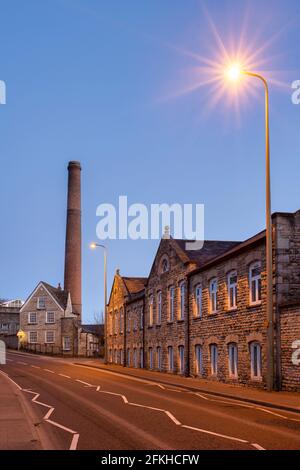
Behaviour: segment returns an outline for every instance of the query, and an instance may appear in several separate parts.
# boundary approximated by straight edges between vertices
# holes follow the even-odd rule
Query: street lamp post
[[[104,325],[105,345],[104,343],[105,365],[107,362],[107,331],[108,327],[107,322],[107,274],[107,249],[105,245],[94,243],[90,243],[90,248],[94,249],[98,248],[102,248],[104,252],[104,316],[105,316],[104,321]]]
[[[259,74],[246,71],[244,71],[237,65],[233,65],[227,72],[228,78],[235,82],[241,74],[259,79],[263,83],[265,92],[265,123],[266,145],[266,276],[267,280],[266,291],[266,314],[267,336],[267,387],[268,391],[272,391],[274,388],[274,335],[273,302],[273,269],[272,246],[272,227],[271,204],[271,190],[270,167],[270,143],[269,120],[269,95],[268,84],[265,78]]]

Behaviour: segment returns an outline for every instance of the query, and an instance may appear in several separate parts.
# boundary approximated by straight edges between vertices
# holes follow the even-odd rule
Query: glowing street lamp
[[[102,248],[104,252],[104,306],[105,326],[104,324],[105,330],[105,363],[107,363],[107,335],[108,331],[107,322],[107,274],[107,250],[106,246],[93,242],[90,244],[90,248],[93,249]]]
[[[258,79],[263,83],[265,91],[265,123],[266,145],[266,263],[267,285],[266,313],[267,337],[267,386],[269,391],[274,390],[274,331],[273,308],[273,279],[272,275],[273,271],[272,250],[272,231],[271,208],[271,193],[270,170],[270,147],[269,124],[269,94],[268,85],[266,79],[261,75],[243,70],[241,66],[237,63],[230,66],[225,72],[225,75],[228,81],[236,82],[241,78],[243,74]]]

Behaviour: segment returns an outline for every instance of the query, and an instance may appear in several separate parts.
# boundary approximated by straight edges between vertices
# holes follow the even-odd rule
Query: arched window
[[[149,349],[149,369],[153,369],[153,349],[151,346]]]
[[[162,315],[162,293],[160,290],[157,294],[157,324],[161,325]]]
[[[173,322],[174,320],[174,312],[175,294],[175,290],[174,286],[171,286],[169,289],[169,305],[168,320],[169,322]]]
[[[228,274],[227,278],[228,294],[228,307],[230,310],[238,308],[237,307],[237,273],[236,271],[232,271]]]
[[[157,369],[160,370],[162,369],[162,354],[161,350],[162,350],[160,346],[158,346],[157,349]]]
[[[202,287],[201,285],[197,285],[195,288],[195,303],[194,316],[197,318],[201,318],[202,316]]]
[[[203,361],[202,350],[202,346],[200,345],[196,345],[195,348],[195,367],[196,373],[198,376],[202,376],[203,372]]]
[[[210,313],[216,313],[217,311],[217,299],[218,283],[216,278],[215,278],[210,281]]]
[[[149,300],[149,326],[153,326],[153,295],[150,295]]]
[[[233,378],[237,378],[238,374],[238,348],[236,343],[230,343],[228,346],[228,359],[229,373],[229,377]]]
[[[261,300],[261,263],[259,262],[255,262],[250,266],[249,271],[249,276],[250,298],[250,303],[251,305],[260,304]]]
[[[174,368],[174,363],[173,348],[174,347],[170,346],[168,348],[168,370],[169,372],[173,372]]]
[[[186,282],[182,281],[179,286],[180,296],[179,314],[178,318],[179,320],[183,320],[185,315],[185,283]]]
[[[210,357],[211,371],[211,375],[217,375],[218,369],[218,348],[216,344],[211,344],[210,347]]]
[[[251,378],[254,379],[260,379],[262,376],[262,364],[261,345],[257,342],[252,342],[250,345],[250,358],[251,374]]]
[[[184,374],[185,369],[184,352],[184,346],[180,345],[178,348],[179,372],[180,374]]]

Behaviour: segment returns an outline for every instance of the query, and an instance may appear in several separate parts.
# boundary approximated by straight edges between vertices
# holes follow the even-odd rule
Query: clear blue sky
[[[0,297],[25,298],[41,278],[55,285],[63,280],[67,160],[80,160],[82,164],[83,212],[83,284],[84,322],[93,321],[93,315],[103,301],[101,252],[89,252],[88,243],[95,238],[96,208],[102,202],[116,203],[120,194],[128,195],[129,203],[205,203],[205,234],[208,239],[245,239],[264,228],[264,163],[263,98],[244,103],[241,96],[241,116],[237,120],[235,110],[222,99],[215,108],[207,112],[212,95],[210,87],[201,87],[192,93],[169,98],[190,83],[197,60],[178,51],[184,49],[205,57],[212,57],[217,44],[200,0],[26,0],[1,0],[0,59],[0,78],[7,84],[7,104],[0,107],[0,153],[1,169],[0,202],[1,220],[0,243],[1,280]],[[272,59],[266,68],[273,69],[288,86],[300,77],[300,2],[296,0],[209,0],[206,8],[225,41],[239,40],[246,17],[245,43],[255,40],[258,47],[276,35],[261,57]],[[300,106],[291,105],[291,89],[271,85],[272,201],[274,211],[296,211],[299,207],[300,144],[299,140]],[[116,267],[125,275],[148,275],[158,242],[154,241],[109,241],[109,287]]]

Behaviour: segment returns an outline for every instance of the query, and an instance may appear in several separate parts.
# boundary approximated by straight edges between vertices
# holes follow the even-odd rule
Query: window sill
[[[202,320],[204,318],[201,316],[193,316],[193,320],[196,321]]]
[[[39,324],[37,322],[33,323],[32,322],[27,324],[30,326],[33,326]]]
[[[217,311],[213,311],[215,312],[209,312],[207,316],[208,318],[217,316],[219,312]]]
[[[46,325],[55,325],[55,322],[45,322]]]
[[[168,325],[173,325],[174,321],[172,320],[173,321],[169,320],[167,322]]]
[[[251,309],[255,308],[260,307],[262,306],[262,302],[260,301],[261,302],[251,303],[247,305],[247,309]]]
[[[238,310],[238,308],[236,307],[232,308],[228,308],[225,312],[226,313],[236,313]]]
[[[177,319],[177,323],[184,323],[185,320],[183,319]]]
[[[159,324],[156,324],[156,328],[160,328],[161,327],[161,323],[157,323]]]

